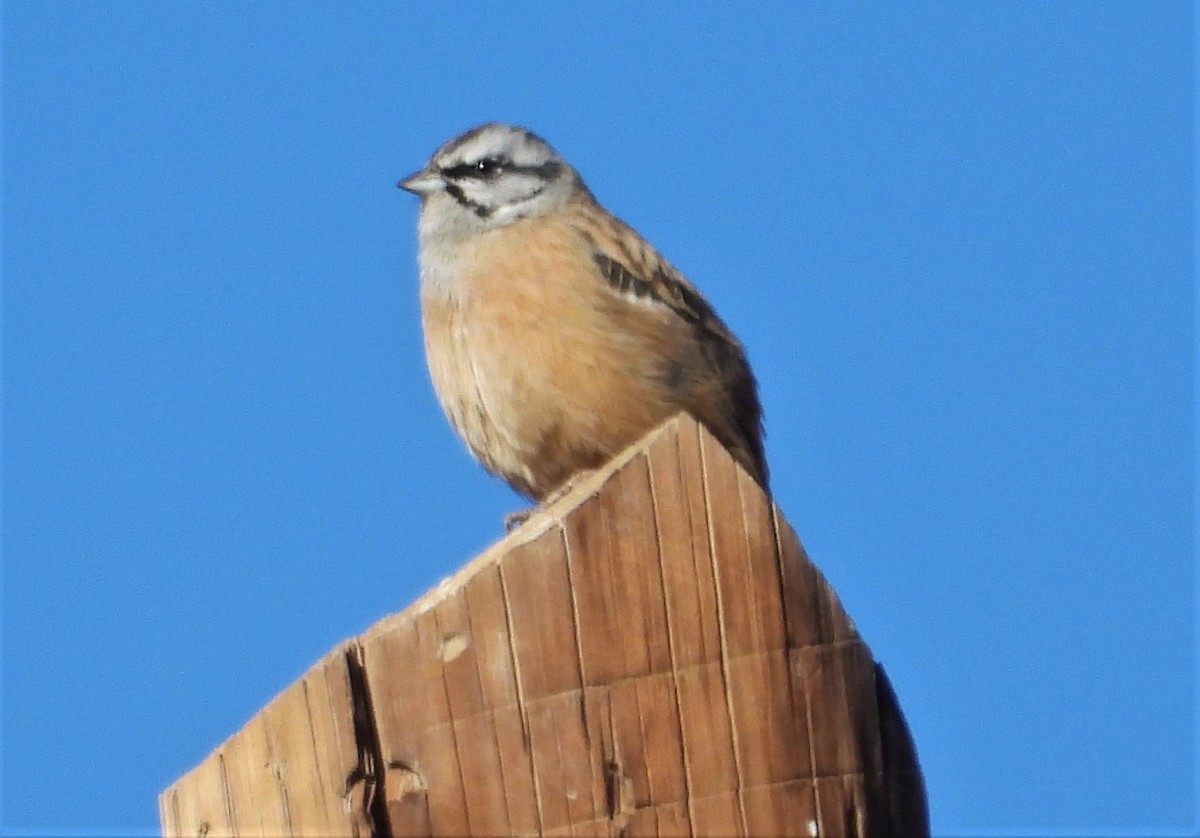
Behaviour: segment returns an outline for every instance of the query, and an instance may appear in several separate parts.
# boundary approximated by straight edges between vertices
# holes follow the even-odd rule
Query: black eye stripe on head
[[[451,180],[473,179],[480,180],[490,180],[506,173],[511,173],[532,175],[548,181],[556,177],[561,169],[561,164],[556,161],[548,161],[540,165],[519,165],[505,159],[486,157],[474,162],[458,164],[440,169],[442,176]]]
[[[510,164],[505,159],[486,157],[474,162],[466,162],[442,169],[442,174],[451,179],[462,179],[466,178],[489,179],[494,178],[510,168]]]

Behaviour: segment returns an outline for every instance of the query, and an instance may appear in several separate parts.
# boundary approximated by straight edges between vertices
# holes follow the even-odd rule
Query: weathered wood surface
[[[779,512],[703,427],[683,415],[666,424],[405,610],[336,649],[159,798],[164,835],[356,835],[686,835],[927,836],[924,790],[908,731],[887,680]]]

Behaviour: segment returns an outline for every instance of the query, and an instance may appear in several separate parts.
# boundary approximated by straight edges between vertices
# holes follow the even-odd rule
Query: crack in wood
[[[604,774],[606,816],[619,835],[624,835],[631,815],[637,808],[633,787],[633,780],[624,771],[618,759],[606,760]]]
[[[726,608],[725,599],[728,594],[728,579],[722,580],[721,565],[714,525],[713,501],[710,489],[709,466],[702,437],[696,441],[699,447],[706,523],[706,532],[715,587],[715,602],[717,615],[720,670],[725,701],[725,709],[729,720],[736,780],[735,796],[742,834],[749,834],[748,822],[743,791],[746,787],[736,715],[734,709],[730,676],[731,663],[726,623]],[[699,427],[694,431],[699,435]]]
[[[498,570],[508,643],[508,651],[512,661],[515,689],[517,697],[518,717],[521,726],[522,744],[525,750],[529,754],[530,778],[534,793],[535,811],[539,833],[543,829],[544,818],[542,794],[538,772],[534,766],[532,741],[529,718],[529,705],[525,699],[520,659],[516,647],[516,637],[513,619],[512,603],[503,566],[499,565]]]
[[[360,796],[356,803],[360,806],[372,838],[392,838],[379,768],[383,764],[381,744],[365,669],[358,646],[346,649],[345,659],[349,681],[357,764],[346,779],[345,796],[347,803]]]

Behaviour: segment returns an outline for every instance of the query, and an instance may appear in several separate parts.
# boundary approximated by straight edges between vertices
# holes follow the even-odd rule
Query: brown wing
[[[763,487],[767,487],[768,475],[762,440],[763,434],[761,412],[756,383],[740,344],[704,298],[684,277],[619,220],[606,215],[613,234],[601,242],[589,234],[594,260],[601,274],[615,291],[655,302],[689,326],[697,348],[720,392],[715,406],[710,392],[702,405],[690,405],[692,410],[735,455]]]

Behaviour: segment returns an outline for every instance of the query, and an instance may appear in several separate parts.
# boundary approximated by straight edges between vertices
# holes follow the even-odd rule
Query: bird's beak
[[[402,189],[418,195],[426,195],[444,189],[445,183],[439,172],[434,169],[428,167],[413,174],[398,182],[397,186]]]

